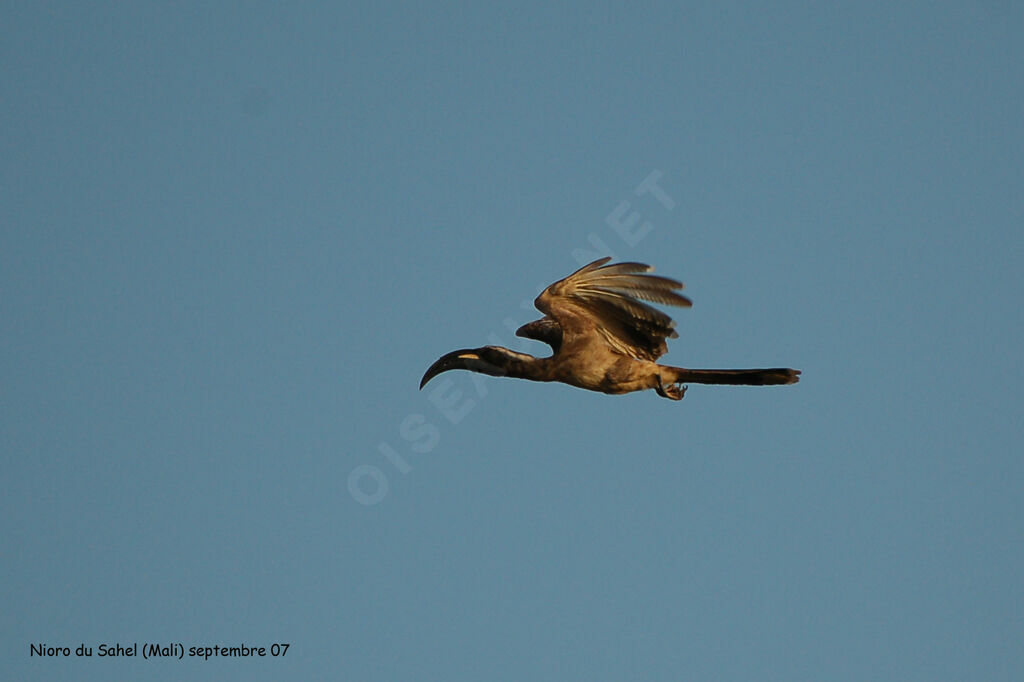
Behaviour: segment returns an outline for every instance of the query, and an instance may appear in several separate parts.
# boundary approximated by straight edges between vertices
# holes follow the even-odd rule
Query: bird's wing
[[[562,341],[562,330],[559,324],[549,317],[546,316],[540,319],[530,322],[522,326],[515,332],[517,336],[533,339],[550,345],[555,352],[559,351]]]
[[[563,345],[597,333],[599,339],[616,351],[638,359],[655,360],[667,351],[665,339],[677,337],[671,317],[641,301],[686,307],[693,305],[690,300],[675,292],[684,286],[678,281],[649,274],[654,268],[644,264],[629,262],[606,265],[610,258],[605,257],[588,264],[567,277],[547,287],[535,301],[536,306],[563,329]]]

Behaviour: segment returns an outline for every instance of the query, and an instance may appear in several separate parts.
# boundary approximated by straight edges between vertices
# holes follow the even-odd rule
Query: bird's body
[[[609,258],[602,258],[583,267],[568,277],[549,286],[535,301],[535,305],[545,316],[520,328],[517,335],[547,343],[554,351],[552,357],[540,358],[496,346],[455,351],[442,357],[427,370],[421,382],[421,388],[437,374],[453,369],[465,369],[495,376],[505,376],[540,381],[555,381],[612,395],[654,388],[663,397],[679,400],[685,391],[684,383],[763,385],[791,384],[799,380],[799,371],[785,368],[736,370],[694,370],[657,364],[656,360],[667,351],[665,338],[675,338],[674,322],[667,316],[641,300],[689,308],[691,301],[675,291],[684,285],[674,280],[648,274],[653,268],[639,263],[606,264]]]

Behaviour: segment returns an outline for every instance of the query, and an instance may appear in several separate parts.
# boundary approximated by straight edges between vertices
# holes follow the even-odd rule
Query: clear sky
[[[1024,11],[1019,3],[423,3],[17,3],[0,8],[0,482],[0,676],[9,679],[673,680],[1020,680],[1024,674],[1023,319]],[[511,336],[539,289],[606,251],[686,282],[693,309],[672,311],[679,329],[665,362],[690,367],[790,366],[804,370],[800,385],[768,388],[693,386],[680,403],[645,392],[616,398],[562,386],[447,374],[418,392],[422,371],[445,351],[495,342],[543,354],[547,347]],[[135,643],[269,647],[266,658],[164,660],[31,657],[29,647]],[[269,655],[272,643],[290,643],[284,658]]]

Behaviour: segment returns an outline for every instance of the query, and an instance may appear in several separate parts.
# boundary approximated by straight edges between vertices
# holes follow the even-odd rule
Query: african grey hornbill
[[[517,329],[516,335],[548,343],[554,351],[552,357],[540,358],[497,346],[458,350],[445,355],[431,365],[422,378],[420,389],[437,374],[454,369],[464,369],[489,375],[522,378],[537,381],[558,381],[582,388],[612,394],[653,389],[662,397],[680,401],[686,389],[684,383],[747,385],[776,385],[797,383],[801,371],[787,368],[724,370],[710,369],[689,369],[657,364],[656,360],[667,351],[665,338],[677,338],[672,318],[641,301],[686,307],[692,306],[691,300],[675,292],[684,286],[675,280],[649,274],[654,268],[637,262],[606,264],[611,258],[605,257],[591,263],[546,288],[535,300],[535,306],[546,315]]]

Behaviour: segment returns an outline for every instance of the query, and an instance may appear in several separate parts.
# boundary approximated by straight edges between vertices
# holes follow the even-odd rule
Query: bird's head
[[[489,346],[476,349],[464,349],[451,352],[441,357],[428,368],[421,381],[420,390],[433,378],[439,374],[450,370],[461,369],[468,370],[493,376],[504,376],[509,373],[509,364],[526,356],[501,347]]]

